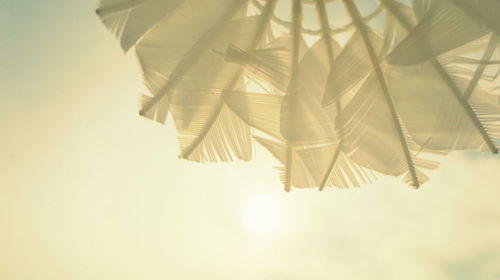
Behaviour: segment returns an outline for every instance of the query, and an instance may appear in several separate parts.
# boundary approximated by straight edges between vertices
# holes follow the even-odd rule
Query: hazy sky
[[[125,57],[114,37],[103,26],[93,12],[98,4],[92,0],[0,0],[0,169],[0,279],[17,280],[154,280],[158,279],[277,280],[327,280],[334,279],[358,280],[426,279],[481,280],[500,279],[500,157],[472,152],[451,154],[431,176],[431,181],[416,191],[391,178],[383,178],[375,184],[352,190],[297,190],[284,194],[276,171],[270,168],[277,164],[263,150],[257,150],[257,161],[250,163],[199,165],[177,159],[178,151],[172,122],[164,126],[138,117],[138,93],[143,91],[141,76],[132,53]],[[279,207],[275,230],[261,234],[248,224],[262,197]]]

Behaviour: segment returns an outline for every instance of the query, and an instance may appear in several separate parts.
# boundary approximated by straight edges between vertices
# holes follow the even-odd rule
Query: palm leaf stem
[[[395,130],[396,130],[411,178],[412,184],[415,188],[418,188],[420,184],[417,176],[416,171],[408,145],[407,141],[404,134],[401,121],[399,118],[394,102],[391,96],[382,70],[379,64],[375,50],[370,40],[368,33],[366,24],[363,20],[357,7],[353,0],[343,0],[343,1],[354,23],[357,27],[363,40],[371,61],[374,72],[377,79],[382,90],[383,96],[389,109]]]
[[[464,94],[465,98],[468,100],[473,93],[476,87],[478,82],[482,76],[489,62],[491,57],[495,51],[498,44],[498,37],[494,34],[492,34],[490,39],[486,50],[485,51],[481,60],[482,61],[487,62],[485,63],[481,63],[476,70],[473,77],[468,86]]]
[[[332,40],[330,32],[328,16],[326,10],[325,0],[315,0],[316,4],[317,12],[320,23],[321,29],[321,35],[323,39],[326,49],[328,57],[330,68],[331,69],[334,62],[334,55],[333,51]],[[339,137],[340,141],[332,158],[330,162],[326,172],[320,183],[319,188],[320,191],[323,190],[329,177],[330,177],[331,173],[334,168],[343,146],[344,139],[342,133],[336,132]],[[336,106],[337,114],[336,119],[337,121],[339,116],[342,109],[340,98],[336,102]],[[342,124],[336,123],[340,126],[337,128],[337,132],[342,129]]]
[[[298,90],[296,81],[297,81],[299,58],[299,52],[301,36],[302,16],[302,11],[301,0],[293,0],[292,5],[292,27],[291,31],[292,37],[292,45],[291,68],[291,78],[288,93],[290,97],[290,108],[289,112],[292,112],[288,116],[289,127],[293,127],[295,116],[294,104],[296,101],[293,95],[295,95]],[[286,148],[285,179],[284,181],[285,187],[285,191],[289,192],[291,189],[292,167],[293,163],[293,142],[287,139]]]

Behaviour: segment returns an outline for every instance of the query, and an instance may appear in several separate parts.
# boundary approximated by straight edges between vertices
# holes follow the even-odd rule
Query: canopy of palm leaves
[[[134,47],[144,74],[144,81],[151,94],[142,96],[140,114],[163,124],[170,113],[177,128],[182,158],[198,162],[251,160],[254,140],[266,148],[281,163],[282,179],[287,191],[294,187],[340,187],[358,186],[372,179],[376,173],[402,177],[411,186],[418,187],[428,179],[425,173],[434,168],[442,155],[455,150],[478,150],[497,153],[500,113],[498,97],[500,15],[500,0],[419,0],[407,1],[385,0],[103,0],[97,12],[106,26],[118,37],[125,52]]]

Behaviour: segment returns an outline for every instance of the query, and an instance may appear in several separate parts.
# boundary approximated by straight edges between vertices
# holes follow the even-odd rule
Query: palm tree
[[[119,38],[124,52],[134,47],[143,71],[145,83],[151,94],[142,98],[140,115],[164,124],[168,113],[172,116],[178,132],[182,158],[198,162],[251,160],[254,139],[281,161],[282,179],[287,192],[293,187],[341,187],[359,186],[371,180],[373,172],[395,176],[403,176],[405,182],[416,188],[429,179],[422,169],[434,169],[440,156],[454,150],[481,150],[497,153],[500,134],[500,107],[498,101],[499,48],[500,22],[500,0],[416,0],[412,1],[379,0],[368,5],[370,1],[340,0],[102,0],[98,13],[107,27]],[[333,25],[341,17],[350,19],[343,25]]]

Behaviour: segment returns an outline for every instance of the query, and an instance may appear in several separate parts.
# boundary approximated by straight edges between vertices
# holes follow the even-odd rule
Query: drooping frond
[[[454,78],[440,62],[435,58],[430,58],[429,61],[436,73],[435,77],[440,79],[448,87],[448,91],[439,92],[440,94],[444,94],[448,93],[446,97],[449,101],[459,106],[461,111],[465,114],[468,123],[472,125],[479,134],[488,150],[494,153],[498,153],[498,149],[495,143],[495,137],[496,131],[489,131],[487,127],[485,126],[468,101],[469,96],[464,96],[464,90],[461,90],[459,85]],[[383,2],[391,13],[408,32],[411,30],[411,23],[403,17],[400,10],[395,5],[391,4],[395,0],[383,0]],[[423,42],[422,43],[418,42],[422,49],[428,49],[427,45]],[[431,14],[432,8],[427,12]]]
[[[145,35],[156,27],[163,19],[167,18],[179,8],[184,1],[180,0],[162,1],[164,0],[101,0],[100,6],[95,12],[101,17],[103,22],[120,40],[123,51],[128,51],[131,47],[137,44]]]
[[[480,37],[485,35],[493,29],[496,32],[500,32],[500,20],[498,14],[500,10],[500,2],[495,0],[481,0],[477,1],[463,0],[440,0],[436,1],[432,1],[430,7],[428,8],[416,27],[412,29],[409,35],[388,58],[390,63],[400,65],[409,65],[419,63],[462,45]],[[385,3],[390,3],[394,1],[382,1]],[[394,7],[390,6],[394,11]]]
[[[211,131],[214,127],[222,113],[226,110],[223,95],[233,93],[234,91],[242,80],[243,67],[232,64],[233,69],[227,73],[228,77],[221,86],[223,90],[222,94],[209,115],[207,117],[202,127],[199,132],[193,140],[183,151],[181,155],[184,158],[190,158],[191,154],[202,148],[202,145]],[[249,27],[249,30],[252,30],[252,35],[243,37],[248,39],[248,44],[244,49],[252,50],[258,47],[263,41],[266,29],[269,27],[269,19],[276,2],[275,0],[271,0],[267,2],[267,12],[257,17],[258,19],[254,25]]]
[[[186,83],[186,78],[199,79],[206,81],[211,78],[218,79],[217,71],[213,71],[214,49],[221,51],[229,44],[244,45],[251,43],[247,39],[255,29],[254,26],[260,17],[234,19],[244,6],[244,1],[228,1],[223,7],[205,2],[203,4],[196,1],[185,1],[183,6],[163,24],[159,25],[152,31],[147,34],[136,48],[137,54],[144,72],[146,83],[154,97],[140,109],[140,114],[144,115],[164,98],[170,98],[174,91]],[[207,14],[212,9],[218,9],[214,12],[219,17],[208,14],[194,20],[186,19],[186,14],[207,6]],[[173,34],[180,34],[173,40],[168,37]],[[213,75],[206,75],[209,67]],[[219,65],[224,64],[222,59],[218,58]],[[210,86],[204,84],[200,86]]]
[[[246,161],[252,159],[252,147],[249,127],[231,111],[226,108],[222,107],[216,120],[209,119],[214,114],[213,110],[220,107],[221,100],[220,93],[216,94],[199,93],[197,94],[191,94],[190,98],[172,98],[171,110],[177,129],[179,136],[179,142],[182,152],[181,157],[198,162],[206,162],[231,161],[236,158]],[[195,142],[203,132],[206,134],[203,140],[203,144],[199,144]],[[206,132],[203,130],[207,122],[213,123],[210,131]],[[198,149],[190,150],[195,144]]]
[[[403,177],[406,183],[418,187],[429,178],[425,171],[437,168],[436,159],[454,150],[479,150],[497,153],[500,136],[500,0],[376,0],[371,8],[366,1],[353,0],[102,0],[97,12],[106,27],[117,36],[124,51],[135,49],[149,93],[141,96],[140,115],[163,124],[170,113],[177,129],[182,158],[198,162],[213,162],[252,159],[254,139],[270,152],[280,163],[281,178],[286,191],[296,188],[355,187],[371,182],[373,173]]]
[[[376,50],[370,37],[370,29],[362,20],[355,3],[351,0],[343,0],[344,3],[354,23],[358,28],[367,52],[369,56],[375,79],[377,80],[377,84],[372,90],[380,92],[387,107],[387,114],[389,117],[387,122],[392,123],[392,128],[396,135],[400,146],[399,149],[404,157],[404,159],[408,173],[409,180],[414,187],[419,187],[421,183],[424,179],[420,172],[416,169],[408,143],[408,138],[404,132],[403,124],[394,103],[393,98],[387,85],[386,79],[378,60]]]

